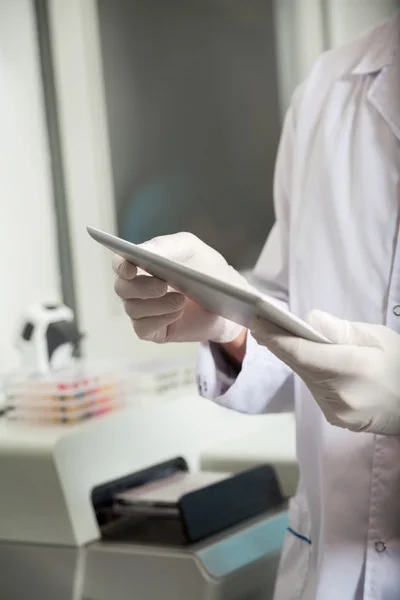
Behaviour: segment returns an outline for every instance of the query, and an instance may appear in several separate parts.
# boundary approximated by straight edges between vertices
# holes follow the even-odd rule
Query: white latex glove
[[[116,274],[115,291],[124,302],[125,311],[131,319],[136,333],[142,339],[158,343],[175,342],[193,342],[212,341],[220,343],[227,343],[235,340],[244,328],[223,318],[207,312],[198,305],[181,294],[170,290],[165,282],[138,271],[134,265],[115,255],[113,261],[113,267]],[[233,284],[248,287],[246,280],[215,250],[208,246],[195,236],[187,232],[158,237],[141,246],[156,253]]]
[[[266,346],[279,358],[293,369],[305,383],[330,423],[354,431],[365,431],[387,435],[400,435],[400,335],[384,326],[343,321],[320,311],[312,311],[307,320],[312,326],[332,341],[332,345],[319,344],[297,338],[259,319],[255,320],[251,329],[253,337],[262,345]]]

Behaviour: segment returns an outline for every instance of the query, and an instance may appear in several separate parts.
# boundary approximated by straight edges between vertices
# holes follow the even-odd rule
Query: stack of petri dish
[[[6,414],[8,419],[15,421],[39,424],[58,425],[66,425],[75,424],[96,417],[102,416],[125,406],[128,387],[132,392],[132,376],[127,368],[126,364],[115,364],[108,362],[91,362],[77,361],[67,368],[56,370],[45,374],[31,373],[21,373],[9,378],[6,384]]]

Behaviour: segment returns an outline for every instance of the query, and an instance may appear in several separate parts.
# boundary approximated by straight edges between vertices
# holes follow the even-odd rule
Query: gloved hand
[[[242,331],[242,327],[223,318],[207,312],[198,305],[181,294],[170,290],[165,282],[141,272],[134,265],[115,255],[113,262],[113,267],[116,274],[115,290],[124,302],[125,311],[131,319],[136,333],[142,339],[158,343],[175,342],[213,341],[220,343],[227,343],[236,339]],[[159,237],[145,243],[142,247],[224,281],[244,287],[248,287],[246,280],[215,250],[208,246],[195,236],[187,232]]]
[[[400,335],[384,326],[343,321],[320,311],[312,311],[307,320],[310,324],[334,343],[330,345],[315,343],[294,337],[260,319],[254,321],[251,328],[252,335],[260,344],[269,348],[275,355],[292,368],[306,384],[328,420],[331,424],[355,431],[365,431],[387,435],[400,435]]]

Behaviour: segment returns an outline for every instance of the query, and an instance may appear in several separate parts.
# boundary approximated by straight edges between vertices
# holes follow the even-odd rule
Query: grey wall
[[[237,267],[247,267],[254,263],[273,221],[272,196],[272,174],[280,128],[272,0],[99,0],[100,25],[116,204],[120,233],[138,243],[150,237],[180,230],[191,230],[224,253]]]

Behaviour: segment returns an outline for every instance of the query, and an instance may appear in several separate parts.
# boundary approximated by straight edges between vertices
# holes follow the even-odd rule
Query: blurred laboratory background
[[[101,0],[99,4],[99,17],[110,146],[118,230],[120,235],[134,242],[142,242],[155,236],[189,230],[217,249],[237,268],[247,268],[255,262],[273,220],[271,181],[280,128],[280,111],[278,93],[278,71],[273,6],[272,2],[233,0],[228,2],[180,0],[146,2],[142,0]]]
[[[322,52],[346,43],[400,9],[400,0],[0,0],[0,598],[6,600],[103,600],[117,599],[270,600],[280,551],[288,523],[286,501],[295,493],[298,476],[293,413],[247,416],[200,398],[196,382],[196,344],[158,345],[139,341],[114,292],[110,253],[93,242],[85,230],[88,224],[138,243],[160,235],[189,230],[220,251],[234,267],[244,272],[251,270],[273,224],[273,171],[283,119],[294,91]],[[195,494],[182,519],[181,484],[189,480]],[[156,479],[165,482],[168,502],[153,494],[145,486]],[[138,502],[144,487],[145,505]]]
[[[14,359],[13,341],[19,317],[30,301],[62,300],[73,310],[85,335],[81,349],[92,356],[163,352],[136,341],[113,294],[109,257],[92,243],[84,230],[87,223],[138,242],[154,236],[184,230],[191,231],[222,252],[235,267],[245,270],[252,268],[273,223],[273,171],[282,120],[293,92],[320,53],[341,44],[394,13],[400,2],[394,0],[155,0],[0,0],[1,160],[0,164],[2,320],[0,347],[0,362],[6,368]]]

